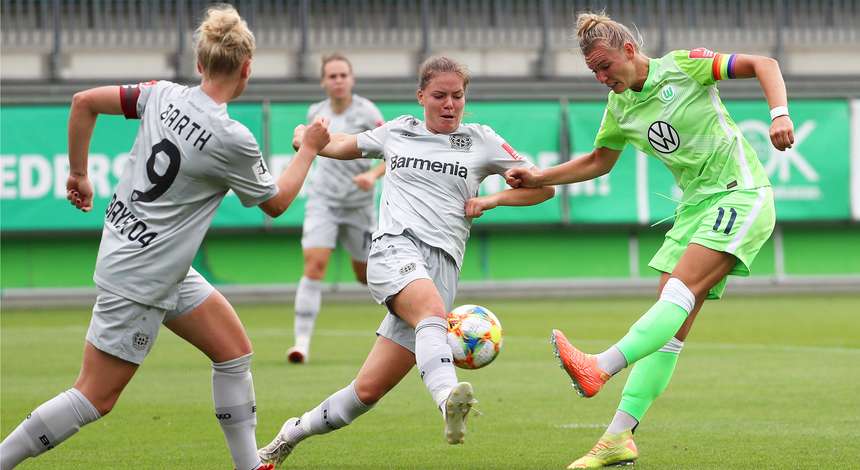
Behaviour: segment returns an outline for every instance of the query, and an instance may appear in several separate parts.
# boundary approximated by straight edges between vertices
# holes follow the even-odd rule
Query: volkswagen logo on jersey
[[[669,124],[663,121],[656,121],[649,127],[647,136],[650,143],[655,150],[661,153],[666,154],[674,152],[680,146],[680,139],[676,130]]]
[[[451,134],[449,138],[452,149],[463,151],[469,151],[472,144],[472,140],[470,136],[462,134]]]

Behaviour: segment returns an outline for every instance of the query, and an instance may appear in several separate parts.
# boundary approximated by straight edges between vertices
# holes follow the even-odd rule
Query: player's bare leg
[[[426,278],[414,280],[389,301],[390,309],[407,323],[415,326],[416,333],[415,350],[415,360],[425,385],[445,417],[445,436],[449,444],[459,444],[463,442],[465,433],[465,422],[471,407],[475,402],[471,384],[464,382],[458,383],[451,350],[447,342],[448,322],[444,304],[432,280]]]
[[[170,321],[165,324],[170,330],[202,351],[212,362],[212,378],[215,413],[227,441],[235,468],[244,469],[258,468],[261,464],[256,452],[256,409],[252,375],[250,369],[252,348],[243,326],[229,302],[217,291],[213,291],[205,301],[193,310]]]
[[[621,403],[605,433],[591,451],[571,464],[569,468],[598,468],[603,466],[632,464],[639,454],[631,434],[655,399],[666,389],[673,373],[680,351],[705,300],[710,289],[731,271],[736,262],[734,256],[692,243],[687,249],[673,272],[662,274],[658,290],[658,297],[672,277],[679,279],[688,287],[695,297],[693,308],[675,334],[663,347],[639,360],[629,376],[623,392]]]
[[[356,379],[346,387],[334,393],[316,407],[300,416],[288,419],[272,441],[258,451],[260,458],[265,462],[277,465],[284,461],[301,441],[313,435],[322,434],[344,427],[366,412],[386,394],[398,384],[415,365],[415,358],[411,351],[385,337],[378,336],[372,349],[358,373]]]
[[[136,372],[138,365],[118,358],[97,349],[87,341],[84,347],[82,365],[79,375],[72,388],[60,394],[36,408],[0,445],[0,469],[9,470],[28,457],[34,457],[58,445],[73,435],[83,426],[100,418],[110,412],[124,389]]]
[[[360,283],[366,285],[367,283],[367,265],[366,261],[363,261],[352,259],[351,262],[353,270],[355,274],[356,280]]]

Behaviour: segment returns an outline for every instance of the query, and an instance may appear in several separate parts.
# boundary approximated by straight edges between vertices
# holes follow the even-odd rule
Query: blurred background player
[[[778,63],[769,57],[738,54],[718,54],[703,48],[675,51],[655,60],[644,55],[629,29],[602,14],[582,13],[577,17],[577,35],[586,63],[599,81],[611,89],[601,127],[595,140],[595,150],[588,155],[542,171],[534,169],[511,169],[506,176],[511,187],[537,187],[586,181],[610,172],[628,141],[639,150],[659,159],[670,169],[683,193],[672,228],[649,265],[662,273],[658,290],[659,300],[630,329],[620,341],[599,355],[585,354],[573,347],[559,330],[552,332],[556,351],[581,396],[594,396],[608,379],[627,366],[636,363],[626,382],[618,410],[607,430],[591,451],[571,464],[569,468],[595,468],[615,464],[632,463],[639,455],[631,435],[652,403],[666,389],[690,328],[705,299],[721,298],[729,274],[749,276],[750,265],[773,230],[775,222],[773,193],[765,172],[752,147],[742,135],[719,98],[716,81],[729,78],[758,78],[771,110],[770,139],[777,150],[789,149],[794,141],[793,125],[788,115],[786,90]]]
[[[310,342],[316,319],[320,311],[322,284],[330,258],[338,240],[350,255],[356,278],[361,284],[366,284],[367,259],[371,235],[376,225],[373,185],[386,169],[383,163],[371,169],[371,161],[367,159],[344,161],[319,158],[309,180],[310,186],[303,225],[302,243],[304,262],[304,271],[295,295],[294,346],[287,351],[287,360],[292,363],[308,362]],[[320,117],[328,119],[330,132],[357,134],[376,127],[384,122],[381,113],[371,101],[353,93],[354,77],[351,64],[345,56],[336,53],[323,57],[321,68],[321,85],[329,98],[309,106],[307,117],[308,124]]]
[[[477,197],[479,183],[491,174],[502,174],[509,168],[531,166],[489,127],[478,124],[461,124],[469,75],[459,63],[446,57],[431,57],[420,67],[417,97],[424,110],[424,122],[410,116],[401,116],[375,129],[356,135],[336,134],[319,155],[339,159],[383,158],[388,168],[382,195],[379,227],[374,234],[368,261],[368,285],[375,300],[389,309],[378,330],[376,341],[354,381],[299,417],[287,420],[274,440],[259,452],[265,462],[279,463],[305,438],[343,428],[368,410],[396,385],[417,365],[420,376],[445,419],[445,435],[449,444],[462,444],[465,433],[465,421],[474,400],[472,386],[467,382],[458,382],[446,336],[448,328],[446,314],[452,307],[472,218],[500,205],[518,206],[539,204],[553,196],[552,188],[506,190],[492,195]],[[303,134],[303,127],[296,128],[297,138]]]
[[[120,114],[142,122],[115,194],[107,208],[94,278],[99,291],[86,339],[80,373],[72,388],[37,407],[0,445],[0,468],[7,470],[60,444],[85,425],[109,413],[156,340],[161,323],[212,359],[212,383],[215,414],[221,425],[236,469],[272,468],[258,459],[255,439],[256,417],[255,397],[250,367],[252,348],[243,326],[229,302],[190,266],[215,212],[228,190],[232,190],[246,207],[257,205],[272,218],[284,212],[298,193],[317,151],[329,141],[323,124],[315,123],[306,130],[300,151],[276,182],[268,172],[256,141],[248,129],[228,116],[226,103],[242,95],[250,75],[256,40],[233,6],[210,7],[197,31],[196,59],[202,76],[201,86],[189,87],[165,81],[90,89],[74,95],[68,125],[70,173],[67,183],[67,199],[84,213],[92,209],[93,191],[88,175],[88,156],[90,141],[98,114]]]

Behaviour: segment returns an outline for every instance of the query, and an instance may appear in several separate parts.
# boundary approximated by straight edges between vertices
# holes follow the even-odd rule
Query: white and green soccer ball
[[[502,327],[497,317],[487,308],[475,305],[461,305],[448,314],[449,327],[447,337],[448,342],[452,350],[455,366],[466,369],[478,369],[490,364],[499,354],[503,342]]]

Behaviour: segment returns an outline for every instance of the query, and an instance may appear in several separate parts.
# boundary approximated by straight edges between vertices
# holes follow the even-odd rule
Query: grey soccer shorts
[[[340,208],[327,205],[323,201],[309,200],[306,206],[302,237],[302,248],[327,248],[334,249],[338,241],[344,246],[354,260],[365,262],[368,257],[368,252],[372,233],[376,225],[376,219],[374,206],[370,205],[353,208]]]
[[[385,304],[415,279],[429,279],[433,281],[443,301],[446,311],[450,311],[456,296],[459,270],[453,259],[444,251],[426,244],[416,239],[409,234],[383,235],[372,242],[368,262],[367,279],[370,292],[375,301],[381,304]],[[415,329],[389,310],[376,333],[393,341],[414,353],[415,347]]]
[[[135,302],[99,288],[98,293],[86,339],[99,350],[132,363],[141,364],[149,352],[157,337],[161,324],[165,323],[193,310],[206,300],[214,290],[213,286],[192,267],[180,286],[176,309],[169,311]]]

